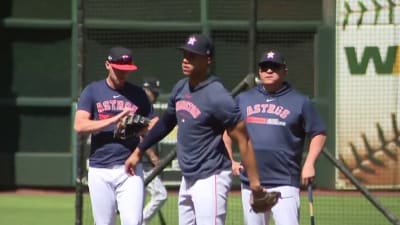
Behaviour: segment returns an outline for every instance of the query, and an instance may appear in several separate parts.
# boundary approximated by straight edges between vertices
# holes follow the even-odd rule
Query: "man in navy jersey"
[[[119,211],[122,224],[127,225],[138,225],[142,223],[142,214],[144,198],[144,186],[142,168],[141,164],[137,165],[134,177],[125,173],[124,162],[139,143],[139,137],[134,137],[123,140],[114,138],[113,133],[116,125],[122,117],[130,113],[134,113],[153,118],[153,108],[142,87],[131,84],[127,81],[129,73],[136,70],[137,66],[133,63],[131,50],[123,47],[112,47],[105,61],[105,67],[109,73],[106,78],[89,84],[81,93],[75,117],[74,128],[78,133],[91,133],[91,141],[88,174],[88,184],[94,220],[96,225],[115,225],[117,212]],[[157,117],[152,120],[153,124]]]
[[[300,204],[299,196],[300,186],[309,184],[315,177],[315,162],[325,143],[326,137],[325,133],[326,127],[309,98],[298,92],[285,80],[288,70],[284,57],[277,51],[268,51],[263,54],[259,64],[259,84],[255,87],[238,95],[236,99],[240,107],[246,123],[246,127],[254,147],[261,183],[268,191],[280,191],[282,196],[270,212],[256,214],[249,207],[250,195],[249,180],[244,167],[239,176],[242,182],[242,203],[246,225],[268,225],[271,215],[276,225],[298,225]],[[308,153],[302,168],[301,166],[302,157],[306,137],[310,138]],[[234,174],[238,174],[239,166],[233,167]],[[229,145],[229,138],[224,134],[226,141]],[[230,146],[227,151],[232,151]]]
[[[142,143],[138,146],[125,163],[126,171],[134,176],[134,170],[139,162],[141,156],[145,150],[163,138],[177,125],[178,129],[177,146],[177,156],[183,177],[181,181],[178,203],[179,219],[179,225],[223,225],[225,222],[227,206],[227,197],[231,184],[231,162],[222,138],[223,131],[228,129],[228,134],[238,142],[243,163],[249,175],[249,187],[256,196],[262,195],[264,191],[260,185],[258,176],[253,148],[246,131],[244,123],[241,119],[241,113],[234,100],[216,76],[209,74],[209,68],[214,50],[213,44],[208,36],[199,34],[189,35],[185,44],[179,48],[183,51],[183,57],[181,65],[182,72],[187,77],[177,82],[170,95],[167,108],[162,117],[144,139]]]

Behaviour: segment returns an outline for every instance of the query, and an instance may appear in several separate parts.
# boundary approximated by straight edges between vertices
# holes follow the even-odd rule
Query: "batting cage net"
[[[182,54],[177,49],[190,33],[208,33],[213,39],[216,49],[213,70],[222,80],[227,89],[234,90],[247,75],[256,73],[258,57],[266,50],[275,49],[285,54],[289,70],[288,80],[299,90],[313,99],[329,127],[329,141],[317,164],[317,177],[314,187],[314,215],[316,224],[357,224],[370,225],[399,224],[400,210],[400,164],[399,160],[400,144],[399,114],[400,38],[400,0],[369,0],[365,1],[349,0],[330,1],[326,0],[249,1],[231,0],[196,1],[180,0],[167,1],[159,0],[140,1],[136,0],[82,0],[84,5],[82,9],[84,30],[84,61],[82,86],[105,77],[104,60],[110,48],[118,44],[133,49],[134,62],[140,67],[129,79],[140,86],[147,77],[157,77],[161,84],[161,98],[155,106],[161,115],[166,106],[165,102],[175,82],[182,78],[180,66]],[[180,181],[180,171],[176,159],[167,157],[171,151],[176,151],[176,130],[158,144],[159,155],[168,160],[158,174],[168,189],[168,199],[157,216],[151,221],[151,225],[161,224],[178,225],[177,192]],[[240,181],[236,177],[228,201],[227,224],[244,224],[240,193]],[[94,224],[87,189],[83,188],[83,204],[76,204],[83,216],[82,225]],[[306,189],[301,193],[301,224],[310,224],[310,218]],[[257,23],[256,30],[251,30],[250,21],[255,14]],[[89,148],[85,143],[79,151],[87,157]],[[254,40],[249,35],[249,31],[256,31]],[[255,49],[248,44],[255,40]],[[256,55],[256,60],[251,61],[251,54]],[[86,162],[78,166],[86,169]],[[237,150],[234,157],[239,160]],[[252,11],[252,4],[258,6]],[[85,187],[85,181],[78,184]]]

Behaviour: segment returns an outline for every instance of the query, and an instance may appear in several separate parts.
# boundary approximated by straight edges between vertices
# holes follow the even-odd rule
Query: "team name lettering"
[[[247,112],[247,116],[250,116],[254,114],[261,113],[267,113],[276,115],[283,119],[287,118],[287,117],[290,113],[290,111],[281,106],[273,104],[269,104],[265,103],[266,104],[256,104],[252,106],[247,106],[246,110]]]
[[[113,100],[106,100],[102,102],[97,102],[96,105],[98,113],[101,113],[111,111],[121,111],[125,108],[130,108],[132,113],[134,113],[137,111],[138,107],[130,102],[129,101],[119,100],[115,100],[111,99]]]
[[[197,118],[201,113],[201,112],[197,106],[191,102],[185,100],[181,100],[176,103],[176,110],[177,112],[182,110],[187,112],[190,113],[193,118]]]

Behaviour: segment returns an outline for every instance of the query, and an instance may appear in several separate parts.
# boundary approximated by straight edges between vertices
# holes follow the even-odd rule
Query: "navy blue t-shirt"
[[[261,84],[237,96],[236,99],[239,105],[246,124],[247,129],[252,141],[258,165],[261,184],[269,187],[274,186],[288,185],[298,187],[300,186],[301,166],[302,155],[306,136],[312,137],[325,132],[325,125],[313,105],[310,99],[292,88],[290,84],[285,83],[283,87],[275,93],[268,93]],[[249,184],[247,176],[244,172],[241,176],[242,183]]]
[[[178,127],[177,140],[177,154],[179,165],[185,178],[191,180],[195,180],[205,178],[223,170],[231,170],[231,162],[227,154],[227,151],[222,139],[222,134],[226,128],[234,126],[241,118],[240,109],[218,78],[212,75],[208,79],[202,82],[193,89],[189,86],[188,78],[183,79],[178,82],[171,93],[166,113],[170,115],[175,115]]]
[[[77,109],[89,112],[92,120],[100,120],[109,118],[118,114],[126,107],[131,108],[132,113],[139,114],[150,118],[154,116],[154,111],[151,103],[142,88],[133,84],[126,83],[123,88],[117,90],[109,87],[105,80],[101,80],[90,83],[81,93]],[[139,138],[135,137],[126,140],[114,139],[113,135],[115,124],[113,124],[96,133],[91,133],[91,144],[89,160],[89,165],[92,167],[104,168],[116,165],[123,165],[125,161],[139,142]]]

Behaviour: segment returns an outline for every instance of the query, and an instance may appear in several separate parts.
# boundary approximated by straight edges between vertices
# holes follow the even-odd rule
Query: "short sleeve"
[[[79,98],[78,107],[77,105],[77,110],[83,110],[92,113],[93,109],[92,98],[92,94],[91,90],[90,85],[85,88],[84,89],[81,93],[80,97]]]
[[[316,109],[312,101],[308,98],[304,101],[304,102],[302,111],[304,119],[304,126],[305,130],[308,135],[308,136],[312,137],[318,134],[326,132],[326,128],[325,124]]]

